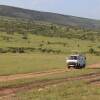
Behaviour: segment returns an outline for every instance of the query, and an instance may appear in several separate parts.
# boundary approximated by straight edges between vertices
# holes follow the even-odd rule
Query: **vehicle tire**
[[[80,69],[81,67],[79,63],[77,66],[77,69]]]
[[[84,64],[83,67],[84,69],[86,66],[86,64]]]
[[[68,70],[69,69],[72,67],[68,66]]]

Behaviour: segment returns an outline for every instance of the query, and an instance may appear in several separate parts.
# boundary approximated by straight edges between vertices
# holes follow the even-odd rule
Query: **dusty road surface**
[[[56,70],[52,70],[41,72],[37,72],[24,74],[18,74],[6,76],[0,76],[0,82],[4,82],[11,81],[19,79],[23,79],[32,78],[36,77],[34,78],[39,77],[40,77],[53,74],[57,74],[65,72],[67,70],[65,69],[54,69]],[[67,71],[71,71],[69,70],[68,70]]]
[[[98,69],[100,69],[100,63],[96,64],[89,65],[89,68]]]
[[[55,85],[66,82],[70,81],[79,80],[84,80],[87,84],[91,84],[100,85],[100,74],[99,72],[97,73],[90,73],[82,75],[75,77],[70,77],[62,78],[51,80],[43,80],[41,81],[37,80],[33,80],[30,84],[26,84],[20,85],[16,87],[4,88],[0,88],[0,100],[7,100],[8,97],[12,97],[13,96],[18,92],[30,90],[30,89],[35,88],[39,89],[40,88],[44,88],[50,85]],[[59,74],[64,72],[67,70],[65,69],[58,69],[54,70],[41,72],[31,73],[25,74],[21,74],[6,76],[0,76],[0,82],[12,81],[17,79],[30,78],[39,77],[43,77],[47,75]],[[95,64],[91,65],[87,65],[90,66],[87,68],[99,68],[100,64]],[[66,71],[70,71],[72,70],[68,70]]]
[[[32,78],[36,77],[40,77],[48,75],[57,74],[62,73],[66,71],[72,71],[66,68],[62,68],[64,69],[58,69],[52,70],[41,72],[30,73],[22,74],[18,74],[6,76],[0,76],[0,82],[13,81],[13,80],[22,79]],[[91,64],[93,65],[88,65],[89,67],[87,68],[100,68],[100,64]]]
[[[77,80],[78,81],[79,80],[83,80],[88,84],[98,84],[95,82],[99,82],[98,86],[99,84],[100,86],[100,73],[90,73],[88,74],[82,75],[75,77],[70,77],[62,78],[51,80],[36,81],[34,81],[29,84],[24,84],[20,86],[13,88],[14,87],[10,88],[1,88],[0,91],[0,96],[1,94],[0,100],[7,100],[8,97],[12,97],[13,96],[18,92],[20,92],[27,91],[34,88],[41,89],[39,88],[44,88],[50,85],[55,85],[60,84],[65,82]]]

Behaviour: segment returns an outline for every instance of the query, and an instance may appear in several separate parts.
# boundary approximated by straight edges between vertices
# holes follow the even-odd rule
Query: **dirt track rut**
[[[22,91],[29,90],[33,88],[41,88],[45,87],[49,85],[53,85],[58,84],[65,82],[77,80],[82,80],[86,81],[87,84],[95,84],[100,85],[100,73],[88,73],[90,74],[81,75],[77,77],[71,77],[61,78],[52,80],[34,81],[33,79],[33,82],[29,84],[24,84],[20,86],[12,88],[0,88],[0,96],[1,94],[0,100],[5,100],[9,97],[11,97],[15,95],[15,93]],[[21,74],[6,76],[0,76],[0,80],[1,82],[10,81],[18,79],[29,78],[37,77],[49,75],[62,73],[66,71],[66,70],[64,69],[57,69],[55,70],[48,71],[42,72],[33,73],[25,74]],[[88,68],[98,68],[97,66],[99,66],[100,64],[99,64],[95,67],[95,63],[94,65],[92,65]],[[71,71],[72,70],[67,70],[67,71]]]
[[[97,81],[95,80],[100,80],[100,73],[91,73],[83,75],[76,77],[71,77],[56,79],[52,80],[48,80],[36,81],[31,82],[33,83],[27,84],[13,88],[1,88],[0,91],[0,95],[2,95],[0,98],[2,100],[3,100],[8,97],[10,96],[14,96],[14,94],[20,91],[25,91],[29,90],[33,88],[37,88],[37,89],[41,88],[45,88],[46,86],[58,84],[70,81],[80,80],[84,80],[86,83],[91,84],[89,83],[93,81],[93,80]]]
[[[59,73],[57,74],[62,73],[66,71],[71,71],[69,70],[64,68],[62,69],[56,69],[42,72],[29,73],[23,74],[19,74],[6,76],[0,76],[0,82],[4,82],[11,81],[19,79],[24,79],[27,78],[25,79],[30,78],[39,77],[49,75],[55,74]],[[89,67],[87,68],[100,68],[100,64],[91,64],[93,65],[88,65]]]
[[[65,72],[66,70],[67,69],[57,69],[48,71],[40,72],[30,73],[24,74],[19,74],[6,76],[0,76],[0,82],[4,82],[11,81],[19,79],[32,78],[36,77],[40,77],[53,74],[57,74]],[[67,70],[67,71],[71,71],[69,70]]]

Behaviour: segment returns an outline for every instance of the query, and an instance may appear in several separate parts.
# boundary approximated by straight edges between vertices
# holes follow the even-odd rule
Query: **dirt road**
[[[76,81],[80,80],[84,80],[87,84],[94,84],[94,81],[96,85],[96,81],[97,83],[98,81],[100,86],[100,73],[90,73],[88,74],[83,75],[76,77],[70,77],[62,78],[51,80],[47,80],[37,81],[33,81],[33,82],[29,84],[25,84],[14,88],[4,88],[0,89],[0,96],[1,94],[0,100],[5,100],[9,97],[15,96],[14,95],[18,92],[20,92],[29,90],[33,88],[42,89],[40,88],[45,88],[50,85],[50,86],[59,84],[70,81],[73,81],[78,80]]]
[[[10,75],[6,76],[0,76],[0,82],[11,81],[19,79],[24,79],[31,78],[44,76],[54,74],[55,74],[59,73],[57,74],[62,73],[66,71],[71,71],[66,68],[62,68],[64,69],[56,69],[42,72],[29,73],[23,74]],[[89,67],[87,68],[100,68],[100,64],[91,64],[93,65],[88,65]]]
[[[56,70],[52,70],[41,72],[30,73],[24,74],[19,74],[6,76],[0,76],[0,82],[4,82],[11,81],[19,79],[23,79],[32,78],[36,77],[34,78],[38,77],[42,77],[47,75],[56,74],[62,73],[66,71],[66,70],[67,69],[54,69]],[[67,70],[67,71],[71,71],[69,70]]]
[[[89,65],[88,69],[89,68],[98,69],[100,69],[100,63],[95,64]]]
[[[36,80],[38,81],[34,80],[36,81],[33,80],[30,84],[25,84],[17,86],[19,87],[10,88],[12,87],[8,88],[0,88],[0,100],[5,100],[9,97],[10,97],[14,96],[17,92],[31,90],[29,89],[35,88],[39,89],[40,88],[44,88],[50,85],[55,85],[70,81],[79,80],[83,80],[88,84],[93,84],[100,85],[100,73],[87,73],[89,74],[82,75],[75,77],[70,77],[62,78],[51,80],[41,80],[43,81]],[[21,74],[6,76],[0,76],[0,82],[12,81],[18,79],[28,78],[41,77],[48,75],[59,74],[64,72],[67,70],[63,69],[58,69],[54,70],[41,72],[31,73],[25,74]],[[88,69],[89,68],[99,68],[100,64],[92,64],[94,65],[89,65]],[[72,70],[68,70],[66,71],[71,71]]]
[[[24,74],[18,74],[6,76],[0,76],[0,82],[4,82],[11,81],[19,79],[25,79],[29,78],[40,77],[48,75],[57,74],[62,73],[67,71],[71,71],[66,68],[62,68],[64,69],[58,69],[52,70],[41,72],[30,73]],[[93,65],[88,65],[89,67],[87,68],[100,68],[100,64],[91,64]]]

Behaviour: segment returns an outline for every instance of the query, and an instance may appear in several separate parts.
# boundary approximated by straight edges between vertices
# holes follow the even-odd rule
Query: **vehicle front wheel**
[[[68,70],[69,69],[72,67],[68,66]]]

